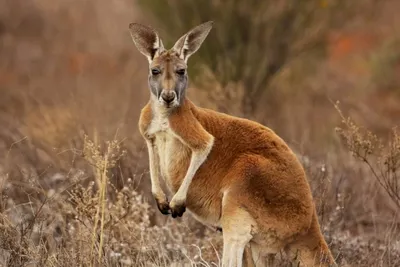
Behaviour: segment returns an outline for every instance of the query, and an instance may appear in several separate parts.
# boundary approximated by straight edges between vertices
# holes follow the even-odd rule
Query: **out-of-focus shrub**
[[[386,42],[385,42],[379,50],[374,54],[372,56],[373,81],[382,88],[389,90],[395,90],[400,93],[400,85],[399,87],[400,79],[400,45],[400,41],[398,38],[394,38]]]
[[[233,0],[215,1],[198,1],[190,0],[184,1],[138,0],[139,4],[153,16],[165,44],[171,47],[177,39],[192,27],[208,20],[215,21],[214,29],[211,33],[211,40],[206,41],[193,60],[195,76],[202,77],[197,75],[200,69],[199,67],[204,65],[214,73],[218,81],[224,86],[231,82],[240,83],[247,89],[242,98],[242,107],[246,115],[250,115],[254,111],[263,92],[267,90],[270,81],[284,66],[294,58],[306,52],[313,51],[321,51],[327,33],[334,27],[340,26],[344,16],[348,21],[349,15],[360,9],[360,1],[334,1],[322,0],[300,1],[295,0],[263,1],[254,0],[244,1]],[[365,0],[362,5],[367,6]],[[233,90],[229,86],[228,90]]]

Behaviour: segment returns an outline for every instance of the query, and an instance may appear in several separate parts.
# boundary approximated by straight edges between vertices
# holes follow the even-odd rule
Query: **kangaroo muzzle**
[[[176,95],[175,91],[169,90],[167,91],[163,90],[163,92],[161,94],[161,99],[165,102],[163,103],[170,104],[177,98]]]

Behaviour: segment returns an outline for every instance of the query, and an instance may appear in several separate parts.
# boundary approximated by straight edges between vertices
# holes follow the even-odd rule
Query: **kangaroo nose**
[[[164,92],[161,97],[162,97],[163,100],[168,104],[172,102],[175,98],[175,93],[174,91],[170,91],[168,92]]]

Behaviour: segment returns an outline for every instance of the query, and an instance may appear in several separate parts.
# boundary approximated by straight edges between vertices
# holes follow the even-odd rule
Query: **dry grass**
[[[221,252],[221,234],[203,227],[188,215],[176,220],[159,215],[150,193],[145,145],[138,135],[137,124],[140,109],[147,100],[146,63],[131,44],[127,26],[132,20],[156,25],[152,11],[140,9],[131,1],[66,1],[34,0],[27,3],[23,0],[0,0],[0,228],[0,266],[172,266],[217,266]],[[372,21],[362,20],[367,5],[355,15],[358,19],[334,32],[324,32],[322,36],[334,36],[326,39],[325,54],[305,53],[285,63],[268,83],[267,93],[257,97],[258,111],[254,117],[272,128],[294,148],[305,167],[311,184],[323,231],[334,254],[341,266],[400,266],[399,244],[398,131],[390,131],[398,123],[399,103],[397,76],[398,69],[396,41],[400,33],[392,22],[397,20],[398,1],[388,0]],[[217,72],[204,63],[193,74],[196,58],[189,65],[189,71],[203,82],[190,84],[189,95],[199,105],[243,116],[243,99],[247,92],[245,80],[254,75],[261,80],[264,73],[251,71],[244,76],[236,75],[228,68],[216,66]],[[222,39],[208,39],[208,52],[215,45],[223,49],[235,33],[231,31]],[[191,26],[204,17],[195,17],[192,9],[184,10],[184,4],[174,19],[185,13]],[[181,25],[170,32],[177,39],[188,26]],[[236,26],[234,19],[218,25],[229,29]],[[330,99],[340,100],[342,113],[338,113]],[[241,42],[235,49],[250,49]],[[356,125],[364,125],[372,134],[367,133]],[[287,266],[284,255],[278,265]],[[248,40],[250,47],[254,45],[255,38]],[[305,41],[294,32],[298,42]],[[316,1],[323,6],[330,1]],[[249,62],[259,58],[249,55]],[[255,63],[247,66],[262,69]],[[231,66],[228,58],[224,66]],[[274,27],[265,25],[271,32]],[[341,131],[333,131],[340,125]]]
[[[120,190],[111,183],[113,169],[117,167],[120,159],[124,154],[119,141],[108,142],[102,147],[85,137],[83,157],[93,168],[93,175],[87,176],[82,171],[69,178],[65,185],[48,191],[43,190],[36,179],[32,179],[30,188],[36,193],[29,194],[29,202],[17,204],[7,195],[7,191],[12,189],[12,182],[3,176],[2,198],[1,233],[2,265],[8,266],[169,266],[174,262],[181,262],[186,259],[195,262],[206,261],[209,265],[217,254],[212,245],[219,247],[220,237],[215,234],[207,233],[207,238],[199,239],[199,234],[188,229],[187,223],[174,221],[170,219],[162,226],[152,225],[150,218],[154,211],[137,190],[137,184],[130,178]],[[51,177],[51,179],[62,179],[67,177]]]
[[[337,132],[345,141],[347,147],[354,157],[367,165],[373,176],[379,184],[386,192],[397,207],[400,208],[400,135],[396,126],[392,129],[392,133],[386,146],[384,145],[383,141],[370,131],[366,130],[362,130],[349,118],[345,118],[338,106],[338,105],[335,106],[343,120],[342,122],[344,126],[343,128],[337,128]]]

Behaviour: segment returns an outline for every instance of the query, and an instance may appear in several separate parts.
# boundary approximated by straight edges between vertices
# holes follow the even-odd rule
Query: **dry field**
[[[194,1],[126,0],[57,0],[0,0],[0,266],[218,266],[222,242],[221,234],[200,225],[187,213],[180,219],[167,218],[159,213],[151,196],[146,147],[138,132],[137,123],[140,110],[150,96],[147,87],[147,61],[134,49],[127,26],[134,21],[155,25],[169,45],[189,28],[201,21],[215,19],[215,27],[202,48],[189,62],[190,82],[189,95],[196,104],[260,121],[281,135],[296,152],[303,163],[311,184],[323,232],[340,266],[400,266],[400,130],[393,127],[400,126],[400,34],[399,1],[355,0],[350,4],[345,1],[311,0],[306,4],[289,0],[269,1],[250,1],[245,5],[233,0]],[[284,255],[280,255],[279,266],[288,266]]]

